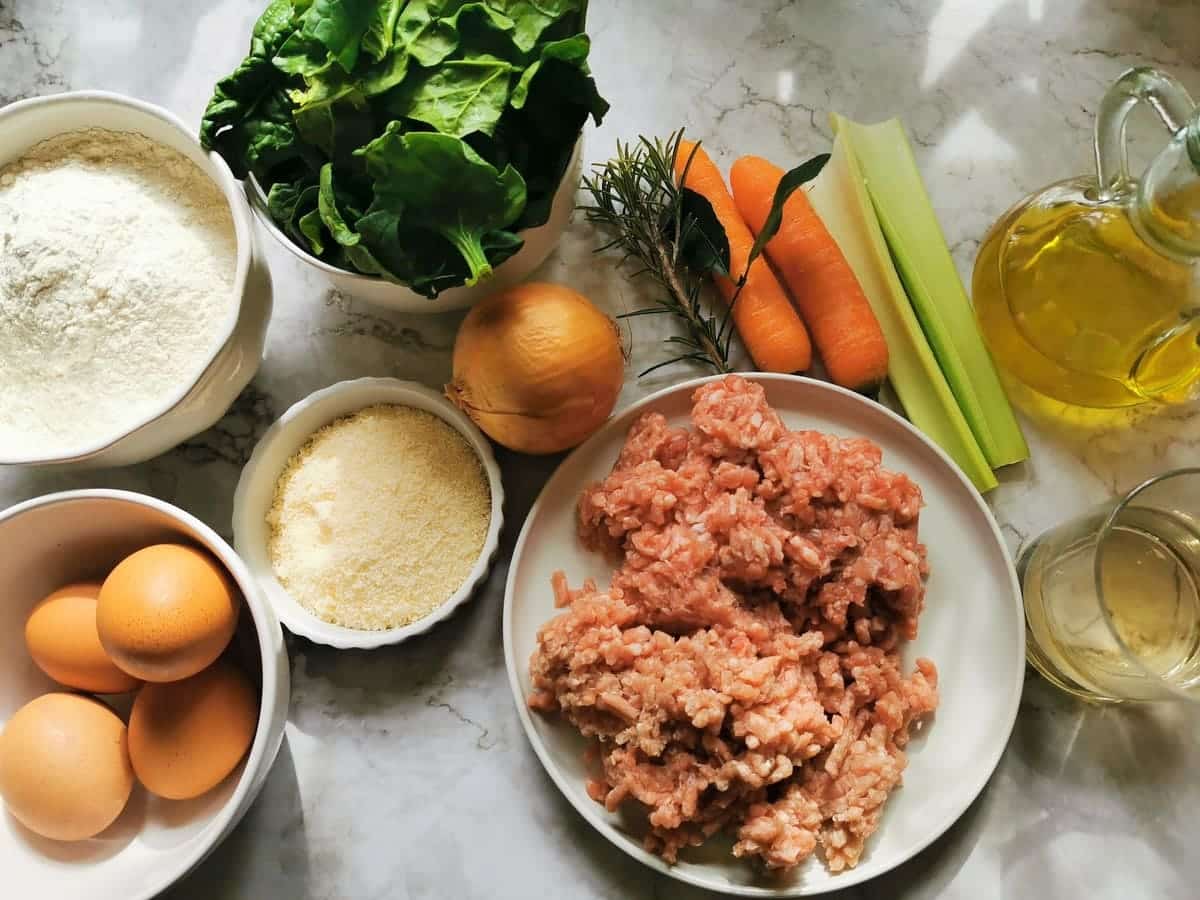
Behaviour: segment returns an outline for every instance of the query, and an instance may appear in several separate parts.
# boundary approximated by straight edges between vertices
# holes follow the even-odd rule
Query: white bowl
[[[486,575],[496,553],[503,520],[503,491],[499,469],[489,443],[476,426],[444,397],[424,385],[390,378],[364,378],[341,382],[314,393],[292,406],[261,438],[241,474],[234,496],[233,523],[235,547],[259,582],[281,622],[294,633],[318,643],[342,649],[353,648],[370,649],[399,642],[426,631],[449,616],[468,599]],[[428,411],[456,429],[474,450],[486,472],[491,496],[490,522],[483,547],[475,565],[458,591],[428,616],[402,627],[375,631],[349,628],[324,621],[300,605],[276,579],[268,551],[269,531],[266,518],[273,501],[276,483],[291,458],[317,430],[335,420],[376,404],[404,405]]]
[[[470,287],[462,286],[441,292],[436,299],[431,299],[383,278],[345,270],[321,261],[300,247],[274,223],[268,211],[263,189],[252,176],[246,179],[246,191],[251,207],[262,224],[292,255],[324,273],[335,288],[347,295],[381,306],[412,313],[438,313],[470,307],[485,296],[524,280],[550,255],[569,223],[574,209],[576,192],[580,181],[582,138],[580,138],[554,197],[549,218],[543,225],[519,232],[525,243],[519,252],[496,268],[491,276]]]
[[[89,467],[129,465],[157,456],[216,423],[257,372],[261,359],[272,306],[271,279],[254,234],[251,217],[239,183],[219,155],[204,152],[192,130],[167,110],[138,100],[103,91],[83,91],[22,100],[0,109],[0,167],[19,158],[33,145],[63,133],[88,128],[136,132],[189,158],[219,187],[230,206],[237,240],[237,265],[234,289],[237,299],[223,327],[223,337],[206,366],[171,395],[163,397],[155,412],[125,432],[104,436],[66,455],[0,456],[0,465],[66,465]]]
[[[138,785],[123,815],[96,839],[66,844],[38,837],[0,811],[0,864],[6,897],[46,900],[147,900],[177,881],[199,863],[240,821],[261,789],[279,749],[289,705],[289,668],[279,623],[244,564],[213,530],[182,510],[155,498],[122,491],[82,490],[48,495],[14,506],[0,514],[0,677],[0,721],[5,721],[22,705],[47,691],[62,690],[34,665],[23,642],[24,622],[32,606],[51,591],[67,583],[104,576],[122,557],[149,544],[180,539],[204,547],[226,567],[244,596],[244,607],[233,649],[250,674],[261,677],[260,711],[254,740],[246,759],[216,789],[190,802],[156,799]]]

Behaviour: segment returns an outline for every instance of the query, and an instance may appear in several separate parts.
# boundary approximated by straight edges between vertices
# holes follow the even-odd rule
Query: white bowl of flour
[[[250,213],[240,186],[220,157],[203,151],[191,131],[173,115],[149,104],[105,92],[74,92],[18,102],[0,110],[0,465],[126,466],[158,455],[215,424],[258,370],[271,308],[270,277],[255,243]]]

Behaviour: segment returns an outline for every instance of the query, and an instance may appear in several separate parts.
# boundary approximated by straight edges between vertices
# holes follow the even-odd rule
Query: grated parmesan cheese
[[[399,405],[376,405],[336,421],[317,431],[289,462],[277,484],[267,522],[270,528],[269,552],[277,579],[302,606],[326,622],[367,631],[400,627],[424,617],[445,603],[462,585],[481,554],[490,521],[491,497],[486,475],[476,454],[456,429],[426,411]]]

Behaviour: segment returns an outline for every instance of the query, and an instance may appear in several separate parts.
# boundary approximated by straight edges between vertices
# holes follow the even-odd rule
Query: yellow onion
[[[527,283],[489,296],[468,313],[458,334],[453,352],[453,381],[445,387],[447,395],[495,442],[522,453],[549,454],[573,447],[595,432],[611,413],[623,382],[624,360],[617,324],[579,293],[559,284]]]

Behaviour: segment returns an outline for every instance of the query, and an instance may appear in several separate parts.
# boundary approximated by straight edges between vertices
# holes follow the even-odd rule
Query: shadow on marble
[[[310,880],[310,856],[298,779],[289,742],[285,735],[277,758],[262,792],[240,824],[200,867],[173,888],[161,895],[161,900],[207,900],[221,896],[240,896],[302,900],[318,900]]]
[[[1020,783],[1030,803],[1041,807],[1040,813],[1015,826],[995,848],[1005,876],[1019,875],[1022,866],[1036,871],[1045,865],[1048,878],[1053,872],[1057,846],[1070,841],[1120,842],[1128,863],[1136,869],[1148,864],[1136,861],[1138,856],[1157,858],[1154,870],[1169,874],[1174,883],[1159,885],[1145,896],[1189,896],[1188,889],[1176,865],[1191,854],[1190,834],[1177,828],[1175,802],[1193,777],[1190,750],[1200,735],[1194,712],[1186,703],[1101,705],[1086,702],[1062,692],[1031,672],[1005,762]],[[1120,821],[1137,823],[1136,829],[1116,830],[1113,824]]]

